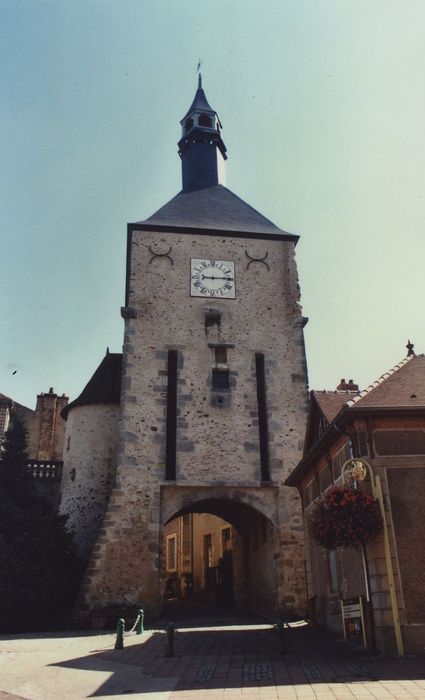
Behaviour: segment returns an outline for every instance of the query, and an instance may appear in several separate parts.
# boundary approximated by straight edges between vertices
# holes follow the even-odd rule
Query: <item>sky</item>
[[[352,378],[363,388],[405,357],[408,338],[414,342],[416,353],[425,352],[425,128],[425,3],[421,0],[86,0],[0,0],[0,392],[32,408],[38,393],[54,390],[76,398],[109,348],[120,353],[124,328],[119,309],[124,304],[126,223],[145,219],[180,191],[179,122],[190,106],[197,86],[196,68],[199,58],[207,98],[220,117],[228,153],[225,185],[280,227],[301,237],[296,249],[304,316],[310,318],[305,333],[310,389],[334,389],[341,378]]]

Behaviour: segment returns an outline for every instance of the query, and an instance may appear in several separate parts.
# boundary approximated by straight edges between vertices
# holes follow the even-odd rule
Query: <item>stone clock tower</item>
[[[163,595],[163,528],[172,518],[190,513],[211,513],[232,523],[238,535],[234,553],[234,594],[237,605],[256,610],[303,610],[305,595],[300,504],[295,492],[282,484],[301,457],[307,405],[307,379],[301,310],[294,250],[298,237],[282,230],[219,183],[226,154],[217,113],[209,106],[199,77],[198,91],[182,123],[182,136],[178,144],[182,167],[183,190],[147,220],[128,225],[127,279],[126,300],[122,312],[125,324],[116,472],[109,501],[95,541],[80,598],[80,611],[95,615],[111,608],[145,604],[147,614],[159,612]]]

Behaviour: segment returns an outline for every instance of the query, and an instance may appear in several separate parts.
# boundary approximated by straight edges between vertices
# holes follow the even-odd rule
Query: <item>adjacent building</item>
[[[372,468],[374,475],[379,475],[382,484],[386,523],[389,536],[390,566],[394,571],[395,599],[391,599],[391,573],[386,559],[383,534],[367,546],[367,555],[376,642],[379,649],[389,651],[396,650],[395,626],[398,618],[404,650],[413,653],[423,653],[425,646],[425,611],[423,577],[425,566],[425,534],[423,510],[423,494],[425,487],[425,355],[411,355],[361,393],[356,385],[342,381],[337,390],[328,392],[312,391],[304,457],[285,483],[296,487],[302,497],[308,595],[318,623],[336,631],[342,631],[341,599],[352,599],[366,594],[364,571],[361,553],[352,549],[328,551],[317,545],[312,537],[310,522],[316,506],[332,486],[342,484],[342,468],[349,458],[362,457]]]
[[[28,461],[28,468],[37,482],[39,490],[57,506],[59,497],[65,434],[65,421],[61,415],[61,411],[66,407],[69,399],[64,393],[60,397],[51,386],[48,393],[40,393],[37,397],[35,409],[29,408],[0,393],[0,444],[14,415],[21,421],[26,431]]]

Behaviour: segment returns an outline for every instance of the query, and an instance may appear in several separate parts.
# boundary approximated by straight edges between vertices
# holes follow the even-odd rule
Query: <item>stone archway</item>
[[[277,597],[277,579],[275,563],[275,554],[277,550],[277,508],[276,489],[229,487],[187,487],[166,485],[161,490],[161,528],[181,517],[191,514],[200,514],[216,516],[232,526],[235,535],[232,545],[233,589],[233,599],[236,607],[264,613],[273,613]],[[161,587],[164,592],[164,580]],[[199,538],[192,541],[199,543]],[[198,552],[198,558],[203,553]]]

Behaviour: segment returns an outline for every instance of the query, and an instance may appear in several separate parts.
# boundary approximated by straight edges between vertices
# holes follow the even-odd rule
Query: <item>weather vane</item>
[[[409,339],[406,347],[408,351],[407,353],[407,357],[414,356],[415,354],[414,349],[414,345]]]
[[[202,61],[200,58],[198,61],[196,72],[199,73],[201,68],[202,62]]]

